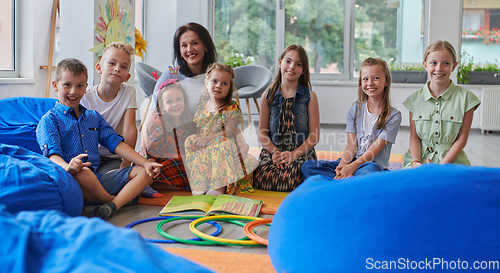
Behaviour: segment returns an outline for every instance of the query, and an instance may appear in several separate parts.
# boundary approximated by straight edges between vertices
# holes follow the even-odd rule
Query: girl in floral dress
[[[186,164],[188,171],[190,184],[193,195],[199,195],[203,194],[216,195],[226,193],[226,187],[228,193],[253,191],[251,180],[249,175],[255,167],[258,161],[247,153],[249,148],[237,127],[237,125],[243,122],[243,117],[238,104],[232,100],[234,88],[233,84],[234,72],[231,66],[215,63],[208,67],[205,82],[206,87],[194,118],[199,134],[189,136],[186,140]]]

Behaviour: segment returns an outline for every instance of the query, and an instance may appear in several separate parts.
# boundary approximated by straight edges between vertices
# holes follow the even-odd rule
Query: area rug
[[[260,213],[265,214],[275,214],[279,206],[283,200],[289,193],[285,192],[279,192],[258,190],[256,189],[254,193],[240,193],[235,195],[239,196],[244,197],[252,199],[262,200],[263,204]],[[182,191],[162,190],[157,191],[161,192],[164,196],[160,198],[144,198],[144,197],[139,200],[139,204],[148,205],[165,206],[170,200],[174,196],[190,196],[191,192]]]
[[[164,247],[162,248],[172,254],[177,255],[206,267],[216,272],[223,273],[232,273],[236,272],[240,273],[269,272],[276,272],[273,267],[268,255],[228,252],[203,250],[180,248],[176,248]]]
[[[331,151],[317,150],[316,153],[318,159],[323,160],[332,160],[330,161],[336,160],[342,156],[342,152],[336,151]],[[389,170],[397,170],[402,168],[404,156],[401,154],[391,154],[389,161]],[[261,148],[260,148],[253,147],[249,148],[249,153],[258,158],[259,157]]]
[[[235,194],[238,196],[244,197],[252,199],[262,200],[264,202],[260,213],[267,214],[274,214],[283,200],[289,193],[259,190],[256,189],[254,193],[247,193]],[[190,196],[192,192],[165,190],[157,190],[165,196],[158,198],[142,198],[139,200],[139,204],[148,205],[165,206],[173,196]],[[402,168],[403,160],[404,156],[401,154],[391,154],[389,161],[389,170],[397,170]],[[342,156],[342,152],[334,151],[323,151],[316,151],[318,159],[325,160],[335,160]],[[251,147],[248,152],[258,158],[261,148]]]

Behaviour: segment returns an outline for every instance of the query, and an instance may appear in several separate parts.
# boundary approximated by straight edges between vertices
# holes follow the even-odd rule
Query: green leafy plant
[[[390,63],[389,65],[389,69],[392,71],[424,71],[425,69],[426,68],[422,65],[401,65],[403,66],[392,64],[394,63]]]
[[[487,62],[486,65],[473,65],[474,58],[467,53],[462,53],[459,67],[458,68],[457,79],[459,83],[468,84],[470,77],[468,72],[475,71],[500,72],[500,68],[496,59],[494,63]]]
[[[487,62],[487,64],[483,66],[475,65],[473,69],[473,71],[485,71],[496,72],[500,72],[500,69],[497,64],[497,60],[495,60],[495,63],[493,63]]]
[[[234,68],[237,67],[241,66],[248,65],[252,64],[254,60],[255,60],[253,56],[246,56],[242,53],[234,52],[232,52],[229,58],[229,60],[225,60],[224,63],[224,64],[229,65]]]
[[[461,55],[460,63],[457,72],[457,79],[459,83],[467,84],[469,81],[469,72],[472,71],[473,67],[473,62],[474,58],[467,53],[463,52]]]

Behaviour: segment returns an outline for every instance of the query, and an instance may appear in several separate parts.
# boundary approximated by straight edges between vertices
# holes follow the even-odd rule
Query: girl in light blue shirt
[[[390,105],[390,95],[391,75],[386,62],[379,58],[368,58],[361,64],[361,68],[358,89],[358,100],[348,109],[347,118],[347,145],[341,157],[337,161],[309,160],[302,165],[301,170],[305,178],[319,174],[340,179],[388,169],[391,149],[397,135],[401,121],[401,112]]]

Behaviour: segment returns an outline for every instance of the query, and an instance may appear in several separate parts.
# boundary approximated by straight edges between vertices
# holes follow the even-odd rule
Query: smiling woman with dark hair
[[[195,23],[189,23],[182,26],[177,29],[174,35],[174,63],[176,60],[180,68],[179,72],[183,75],[190,77],[205,73],[208,66],[216,61],[216,51],[215,46],[209,33],[202,25]],[[191,53],[188,48],[190,45],[196,49],[201,48],[203,52],[196,51],[194,56],[188,55]],[[201,59],[204,62],[200,63]]]
[[[209,33],[205,27],[197,23],[192,22],[178,28],[175,33],[173,38],[174,56],[174,62],[179,66],[171,67],[165,71],[158,80],[153,95],[149,110],[154,110],[156,104],[159,84],[169,79],[177,79],[181,84],[188,95],[190,102],[189,109],[195,113],[204,84],[205,73],[208,66],[216,61],[216,50],[212,39]]]

